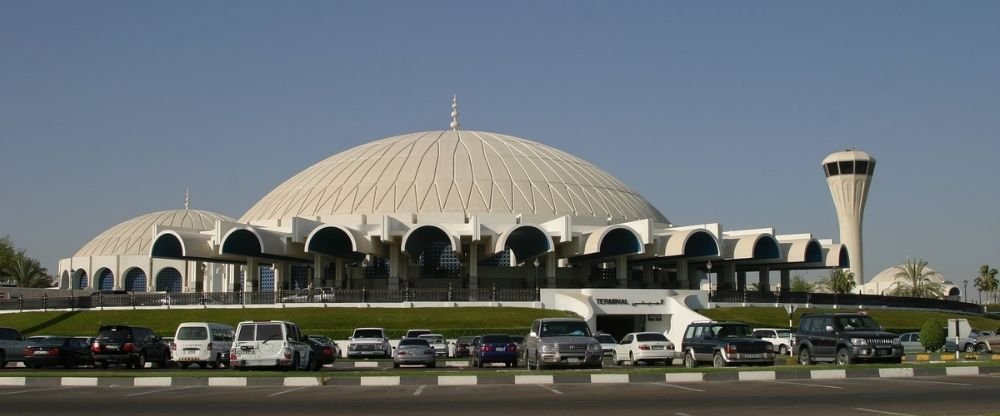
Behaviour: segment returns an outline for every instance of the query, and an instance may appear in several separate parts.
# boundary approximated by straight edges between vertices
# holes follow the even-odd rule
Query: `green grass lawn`
[[[295,322],[306,334],[321,334],[344,340],[355,327],[384,327],[392,338],[398,338],[411,328],[427,328],[441,333],[450,338],[471,334],[477,335],[486,332],[525,334],[535,318],[575,316],[566,312],[540,309],[497,307],[458,308],[334,308],[210,309],[133,310],[52,312],[29,312],[0,314],[0,326],[17,328],[27,335],[57,335],[94,336],[100,324],[127,324],[150,327],[160,336],[171,336],[180,322],[215,322],[233,325],[245,320],[285,320]]]
[[[968,319],[971,327],[992,330],[996,330],[1000,325],[1000,319],[992,319],[987,317],[952,313],[900,310],[867,309],[867,313],[888,330],[899,333],[914,331],[919,331],[923,324],[930,319],[938,318],[946,322],[950,318],[961,318]],[[764,307],[738,307],[736,308],[719,308],[699,310],[698,312],[710,318],[717,320],[729,320],[746,322],[755,327],[767,327],[788,328],[789,316],[784,308]],[[801,308],[794,311],[793,318],[793,327],[797,327],[799,319],[803,314],[823,312],[854,312],[858,310],[846,308],[834,310],[828,309],[811,309]]]

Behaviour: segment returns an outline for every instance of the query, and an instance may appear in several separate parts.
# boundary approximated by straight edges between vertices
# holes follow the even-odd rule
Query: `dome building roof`
[[[451,130],[412,133],[370,142],[336,154],[302,171],[274,189],[246,212],[239,221],[250,223],[294,217],[313,218],[326,215],[422,213],[521,214],[555,218],[564,215],[626,221],[644,219],[667,223],[667,219],[642,196],[611,175],[592,164],[568,153],[540,143],[511,136],[483,131]]]
[[[223,215],[201,210],[179,209],[151,213],[139,216],[123,222],[104,231],[81,248],[73,257],[129,255],[148,255],[152,237],[151,226],[158,225],[181,227],[201,231],[213,229],[217,220],[228,221],[235,221],[231,218]]]

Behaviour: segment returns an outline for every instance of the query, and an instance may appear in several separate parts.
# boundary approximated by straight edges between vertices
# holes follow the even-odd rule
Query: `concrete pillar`
[[[560,261],[556,259],[556,254],[553,252],[545,255],[545,268],[546,286],[544,287],[551,288],[556,288],[558,284],[557,283],[557,263]]]
[[[245,292],[253,292],[255,288],[259,288],[257,283],[259,279],[259,265],[256,258],[249,257],[246,264],[244,273],[245,279],[245,284],[243,290]]]
[[[765,292],[770,291],[770,270],[769,266],[761,266],[759,270],[759,290]]]
[[[654,273],[655,271],[653,265],[644,265],[642,268],[642,282],[644,288],[649,288],[653,287],[654,283]]]
[[[780,272],[780,292],[789,292],[791,288],[790,287],[790,270],[786,269],[782,269]]]
[[[335,271],[334,272],[334,284],[336,288],[341,288],[344,286],[345,270],[345,260],[338,258],[334,262]]]
[[[720,276],[720,284],[718,284],[719,290],[724,291],[731,291],[735,290],[736,286],[736,266],[735,262],[728,262],[723,265],[722,272]]]
[[[392,244],[389,247],[389,260],[390,266],[389,276],[387,284],[387,288],[391,290],[398,290],[400,287],[400,280],[406,278],[405,273],[405,255],[402,254],[400,245]]]
[[[471,242],[468,247],[468,262],[467,266],[468,274],[468,287],[473,290],[478,289],[478,246],[475,242]]]
[[[313,263],[312,268],[312,284],[314,288],[321,288],[323,284],[322,277],[323,279],[323,264],[324,266],[323,257],[321,254],[315,254]]]
[[[288,264],[275,262],[276,263],[272,263],[271,267],[273,271],[274,279],[274,291],[277,292],[284,289],[284,282],[286,279],[286,275],[285,270]]]
[[[628,282],[629,270],[626,256],[621,256],[615,259],[616,283],[616,288],[628,288]]]
[[[737,273],[737,281],[736,290],[741,291],[745,291],[746,289],[746,272],[744,271],[740,271],[738,272]]]
[[[689,289],[693,286],[690,284],[691,279],[687,260],[678,260],[676,267],[677,271],[677,280],[678,288],[683,289]]]

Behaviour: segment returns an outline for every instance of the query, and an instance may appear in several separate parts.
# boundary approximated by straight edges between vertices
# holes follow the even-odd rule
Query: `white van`
[[[238,324],[236,332],[236,339],[233,344],[230,353],[230,365],[235,369],[245,370],[251,367],[273,367],[288,368],[294,370],[318,370],[320,366],[313,352],[312,348],[295,323],[284,321],[243,321]]]
[[[180,323],[177,329],[173,340],[170,345],[172,360],[176,362],[179,368],[184,369],[191,364],[198,364],[200,368],[221,368],[229,363],[228,357],[234,338],[234,328],[228,325],[216,323],[196,322]]]

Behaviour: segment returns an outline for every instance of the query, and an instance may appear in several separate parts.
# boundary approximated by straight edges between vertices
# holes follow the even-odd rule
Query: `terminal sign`
[[[624,298],[595,298],[597,304],[602,305],[630,305],[628,299]]]

